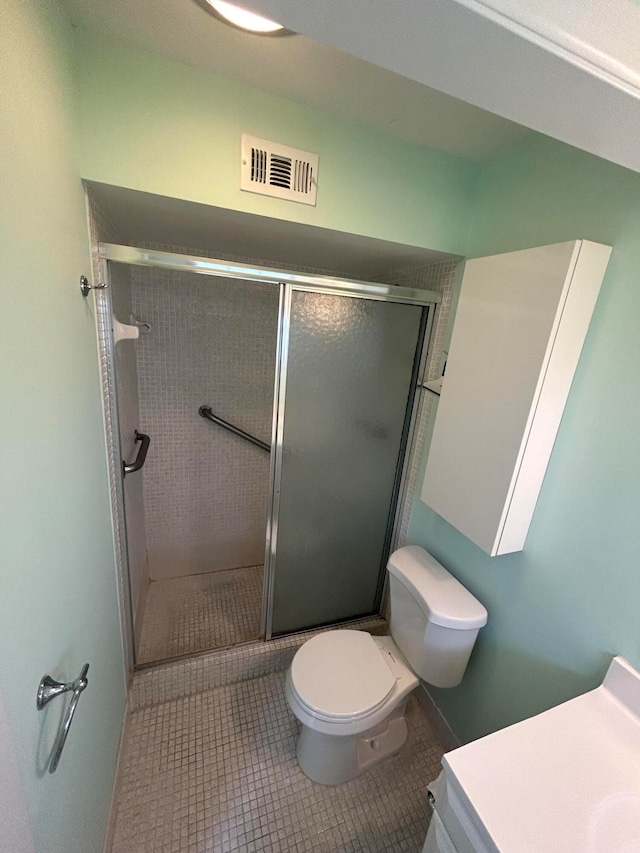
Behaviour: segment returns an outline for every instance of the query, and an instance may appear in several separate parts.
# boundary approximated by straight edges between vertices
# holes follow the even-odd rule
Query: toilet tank
[[[479,630],[487,621],[487,612],[483,605],[438,562],[425,550],[417,546],[404,546],[391,555],[387,565],[390,581],[391,635],[417,676],[436,687],[455,687],[461,682]]]

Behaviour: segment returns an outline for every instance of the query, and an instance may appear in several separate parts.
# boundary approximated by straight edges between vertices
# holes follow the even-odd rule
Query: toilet
[[[436,687],[455,687],[461,682],[479,630],[487,621],[487,611],[479,601],[425,550],[417,546],[406,546],[394,552],[389,558],[390,636],[373,636],[363,631],[340,629],[324,632],[305,642],[295,655],[286,677],[286,695],[290,708],[301,724],[297,747],[297,757],[301,770],[314,781],[329,785],[344,783],[399,751],[407,738],[405,708],[411,693],[422,680]]]

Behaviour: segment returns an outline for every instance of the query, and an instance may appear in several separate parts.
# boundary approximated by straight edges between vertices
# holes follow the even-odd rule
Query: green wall
[[[634,666],[640,666],[640,523],[640,454],[638,450],[640,415],[640,330],[640,176],[559,143],[538,136],[519,150],[488,164],[482,174],[468,254],[478,256],[582,237],[613,245],[614,249],[571,391],[524,551],[491,559],[422,503],[416,500],[409,530],[410,540],[431,550],[487,606],[490,621],[481,635],[463,685],[450,691],[434,690],[434,697],[457,735],[466,741],[541,711],[598,684],[613,654],[623,654]]]
[[[2,588],[0,595],[0,691],[33,835],[37,853],[99,853],[102,847],[124,709],[125,689],[94,327],[91,305],[79,296],[79,275],[91,273],[84,196],[72,158],[66,37],[54,4],[25,0],[8,0],[3,5],[3,41],[0,56],[0,187],[0,279],[4,306],[0,338],[2,490],[0,501]],[[90,662],[89,685],[82,697],[58,771],[52,776],[44,770],[64,703],[59,699],[43,713],[35,709],[36,688],[44,672],[65,680],[77,677],[84,662]],[[13,817],[0,806],[4,848],[6,826]]]
[[[454,253],[465,252],[479,165],[464,159],[398,139],[210,73],[131,49],[93,34],[79,31],[76,40],[77,133],[80,170],[84,178],[172,197]],[[317,207],[311,207],[240,191],[240,140],[243,132],[320,154]]]

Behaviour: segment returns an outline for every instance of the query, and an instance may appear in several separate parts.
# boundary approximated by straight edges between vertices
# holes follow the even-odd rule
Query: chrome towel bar
[[[76,680],[67,683],[59,682],[46,675],[42,679],[38,688],[36,703],[38,710],[42,710],[51,700],[69,691],[74,691],[58,731],[49,763],[49,772],[54,773],[57,768],[75,712],[80,696],[88,684],[87,674],[90,665],[86,663],[83,668],[80,675]]]

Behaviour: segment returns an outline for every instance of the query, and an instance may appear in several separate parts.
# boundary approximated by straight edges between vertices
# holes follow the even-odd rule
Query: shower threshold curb
[[[335,626],[296,633],[276,639],[243,643],[233,647],[190,655],[151,665],[146,664],[135,672],[132,680],[128,705],[130,712],[205,691],[286,670],[298,648],[311,637],[328,630],[347,629],[364,630],[376,635],[388,634],[388,623],[382,616],[345,622]]]

